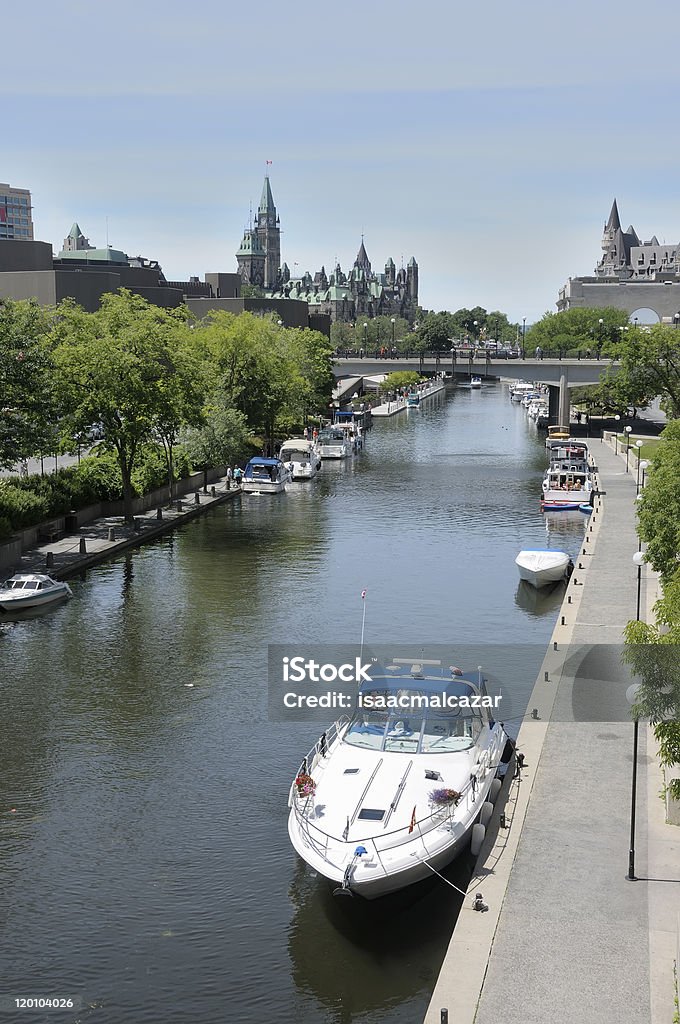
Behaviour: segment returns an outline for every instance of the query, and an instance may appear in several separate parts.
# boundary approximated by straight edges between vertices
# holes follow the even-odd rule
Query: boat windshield
[[[473,709],[447,708],[433,707],[433,696],[414,691],[401,690],[364,695],[365,706],[359,709],[350,722],[344,737],[345,743],[378,751],[416,753],[449,753],[468,749],[475,745],[484,723],[481,713]],[[372,704],[368,705],[367,697],[372,698]]]

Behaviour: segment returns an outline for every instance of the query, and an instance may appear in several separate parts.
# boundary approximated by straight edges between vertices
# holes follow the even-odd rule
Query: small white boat
[[[481,389],[482,385],[482,380],[478,377],[472,377],[470,383],[470,388],[475,389]]]
[[[290,479],[290,473],[288,469],[280,459],[276,458],[254,457],[247,463],[241,482],[241,490],[246,493],[279,493],[285,490],[287,484]]]
[[[420,404],[420,393],[416,390],[411,390],[407,395],[407,407],[409,408],[418,407]]]
[[[302,438],[292,438],[283,443],[279,452],[279,457],[289,471],[293,480],[301,480],[312,479],[321,467],[321,459],[313,442]]]
[[[347,436],[344,430],[339,426],[324,429],[319,434],[317,443],[319,454],[322,459],[342,459],[352,455],[353,443]]]
[[[334,895],[359,895],[371,900],[432,876],[469,845],[474,856],[479,853],[494,800],[501,784],[497,778],[507,766],[507,737],[501,723],[494,720],[482,673],[467,674],[434,660],[396,658],[386,666],[373,665],[368,682],[361,683],[354,717],[337,721],[321,737],[303,761],[290,789],[288,830],[293,847],[308,865],[335,885]]]
[[[529,382],[523,381],[519,381],[510,387],[510,395],[511,401],[518,403],[522,401],[526,394],[535,393],[536,389],[535,385]]]
[[[565,578],[570,560],[569,554],[561,551],[547,550],[534,550],[528,549],[520,552],[515,560],[518,567],[520,578],[538,588],[554,583]]]
[[[67,583],[60,581],[56,581],[46,574],[17,573],[5,582],[0,589],[0,608],[5,611],[17,611],[21,609],[37,607],[65,597],[72,596],[71,590]]]
[[[592,483],[587,445],[583,442],[573,439],[557,441],[552,437],[548,446],[550,463],[542,484],[542,499],[544,508],[557,509],[577,509],[580,504],[590,502],[592,490]]]

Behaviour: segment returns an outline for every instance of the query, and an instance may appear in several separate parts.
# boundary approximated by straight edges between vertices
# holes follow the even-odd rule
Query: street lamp
[[[367,347],[367,338],[368,324],[366,321],[363,325],[364,339],[364,349],[368,348]]]
[[[620,420],[620,414],[615,414],[614,419],[616,424],[615,435],[615,454],[618,455],[618,423]]]
[[[526,317],[522,317],[522,359],[525,360],[525,335],[526,321]]]
[[[640,468],[640,451],[643,445],[643,441],[639,439],[635,442],[635,446],[637,450],[637,463],[636,486],[636,496],[639,492]]]
[[[639,719],[636,713],[634,720],[633,755],[633,764],[631,798],[631,820],[628,869],[627,880],[637,880],[635,873],[635,828],[636,806],[637,769],[638,753],[638,739]],[[627,687],[626,696],[629,705],[634,706],[637,702],[640,688],[638,683]],[[635,552],[634,561],[639,553]]]
[[[675,328],[678,328],[678,326],[680,322],[680,311],[673,316],[674,324]]]
[[[392,342],[392,353],[394,357],[395,343],[395,324],[396,322],[394,317],[391,318]]]
[[[628,425],[624,428],[626,435],[626,473],[630,472],[629,471],[629,453],[631,445],[630,444],[630,435],[632,431],[632,426]]]
[[[636,494],[639,495],[642,488],[644,488],[645,472],[649,465],[648,461],[644,460],[638,462]]]

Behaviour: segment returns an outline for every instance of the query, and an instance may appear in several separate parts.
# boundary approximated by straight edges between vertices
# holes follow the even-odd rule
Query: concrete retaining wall
[[[66,533],[66,515],[54,517],[19,532],[9,540],[0,545],[0,569],[18,563],[23,552],[39,545],[42,533],[53,532]],[[123,516],[124,508],[122,501],[97,503],[86,507],[74,513],[78,529],[96,519],[109,516],[114,517]],[[151,509],[168,503],[169,499],[168,485],[133,500],[132,507],[133,515],[139,515]],[[204,472],[198,472],[176,482],[173,486],[173,498],[178,498],[202,488],[205,480]],[[227,467],[218,467],[207,471],[207,482],[211,483],[225,475]]]

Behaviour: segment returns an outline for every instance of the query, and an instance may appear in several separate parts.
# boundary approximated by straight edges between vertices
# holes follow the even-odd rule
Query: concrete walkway
[[[606,1024],[669,1024],[673,1019],[673,967],[677,946],[677,914],[680,903],[680,829],[665,825],[651,729],[640,727],[635,864],[638,881],[627,881],[630,826],[633,728],[624,692],[631,681],[620,661],[623,626],[636,615],[637,571],[631,558],[638,548],[634,517],[635,477],[625,472],[625,460],[600,441],[589,441],[605,496],[588,526],[583,545],[529,708],[537,707],[540,719],[523,723],[517,744],[528,762],[520,783],[511,788],[506,811],[509,828],[489,837],[468,892],[482,891],[489,912],[474,912],[469,898],[465,901],[427,1015],[428,1024],[440,1021],[440,1008],[448,1008],[450,1024],[581,1024],[585,1020]],[[653,601],[656,585],[650,570],[642,568],[642,613]]]
[[[240,495],[240,488],[226,489],[226,478],[217,481],[204,492],[191,493],[164,506],[159,520],[157,508],[136,516],[134,526],[125,524],[121,517],[102,517],[59,539],[25,551],[17,563],[2,570],[2,580],[7,579],[17,572],[45,572],[57,579],[66,579],[97,563],[122,551],[142,544],[173,529],[203,513],[213,506]]]

